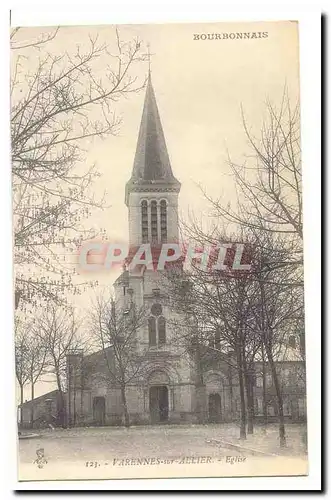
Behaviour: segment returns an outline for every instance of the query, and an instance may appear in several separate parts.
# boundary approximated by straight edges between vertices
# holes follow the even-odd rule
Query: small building
[[[21,428],[29,428],[34,427],[38,428],[46,427],[50,424],[54,426],[58,425],[61,412],[60,395],[58,390],[54,390],[36,398],[32,401],[26,401],[23,406],[19,405],[19,415],[18,419],[20,424],[22,420]]]

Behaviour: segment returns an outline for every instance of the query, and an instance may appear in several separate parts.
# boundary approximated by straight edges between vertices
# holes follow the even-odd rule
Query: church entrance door
[[[96,425],[104,426],[105,422],[105,398],[101,396],[101,397],[98,396],[93,398],[93,418]]]
[[[168,390],[167,386],[163,386],[154,386],[150,387],[149,394],[149,401],[151,420],[153,424],[165,422],[168,420],[169,407],[168,400]]]
[[[219,394],[218,393],[214,393],[209,395],[209,422],[212,423],[217,423],[221,421],[221,398]]]

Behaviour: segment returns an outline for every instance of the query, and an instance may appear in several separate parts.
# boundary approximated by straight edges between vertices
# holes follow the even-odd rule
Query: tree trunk
[[[22,427],[23,423],[23,402],[24,404],[23,384],[20,384],[20,403],[21,407],[20,416],[20,424]]]
[[[31,382],[31,412],[30,416],[31,424],[31,428],[33,428],[34,422],[34,382]]]
[[[127,429],[130,425],[130,419],[128,410],[127,406],[126,393],[125,386],[122,385],[121,388],[121,395],[123,411],[124,419],[124,424]]]
[[[241,408],[240,415],[240,439],[246,439],[246,413],[245,396],[245,392],[243,376],[242,367],[242,357],[240,352],[237,352],[238,375],[239,381],[240,399],[241,405],[240,403]]]
[[[268,359],[272,374],[273,381],[275,388],[277,401],[279,421],[279,439],[281,448],[286,447],[285,425],[284,425],[283,402],[282,394],[279,382],[275,364],[273,358],[271,350],[267,348],[267,353]]]
[[[196,393],[196,406],[197,422],[200,424],[205,424],[207,421],[206,395],[206,390],[203,377],[203,372],[201,364],[201,354],[198,346],[195,351],[195,364],[197,368],[196,381],[195,385]]]
[[[243,376],[240,370],[239,373],[239,386],[240,392],[241,406],[240,427],[240,439],[246,439],[246,413],[245,400],[244,385]]]
[[[254,430],[254,401],[252,391],[252,386],[249,377],[246,383],[246,387],[247,407],[247,433],[249,434],[253,434]]]
[[[65,412],[65,407],[64,396],[61,388],[59,391],[59,395],[60,397],[59,399],[60,403],[59,412],[58,410],[59,421],[60,425],[65,428],[66,426],[67,420]]]
[[[263,431],[265,435],[267,431],[268,419],[267,407],[266,380],[266,365],[265,361],[264,348],[262,344],[262,395],[263,415]]]
[[[76,386],[74,381],[73,392],[73,426],[77,425],[76,424]]]
[[[254,428],[254,403],[252,391],[252,385],[250,376],[245,356],[245,353],[243,353],[243,367],[245,386],[246,391],[247,409],[247,434],[253,434]]]
[[[234,410],[233,391],[233,379],[231,367],[229,364],[228,369],[228,376],[229,390],[230,408],[230,415],[233,415],[235,410]]]
[[[66,413],[67,427],[71,428],[72,422],[72,368],[71,364],[67,362],[67,402]]]
[[[62,427],[66,427],[67,418],[66,417],[65,410],[65,406],[64,395],[62,389],[60,377],[58,371],[56,374],[57,384],[59,392],[59,401],[60,405],[58,411],[58,415],[59,423]]]

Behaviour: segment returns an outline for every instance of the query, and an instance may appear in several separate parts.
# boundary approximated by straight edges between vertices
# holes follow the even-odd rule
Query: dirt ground
[[[277,425],[270,425],[265,435],[260,427],[256,428],[253,436],[248,436],[246,441],[239,441],[239,428],[231,424],[220,424],[204,426],[199,425],[183,426],[174,426],[170,425],[123,428],[115,427],[97,427],[32,431],[37,436],[19,440],[19,458],[21,463],[32,463],[36,458],[36,450],[42,448],[46,457],[50,457],[53,462],[84,460],[109,460],[113,457],[121,458],[132,457],[159,457],[170,458],[183,456],[225,456],[231,448],[231,455],[250,455],[249,451],[237,448],[227,447],[226,442],[267,453],[290,455],[303,455],[305,451],[303,436],[304,426],[292,424],[286,427],[287,441],[287,446],[286,450],[280,450],[278,442],[278,432]]]

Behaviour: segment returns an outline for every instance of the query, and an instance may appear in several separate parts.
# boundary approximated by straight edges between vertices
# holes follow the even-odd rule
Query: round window
[[[160,304],[154,304],[151,308],[151,312],[154,316],[158,316],[162,314],[162,308]]]

